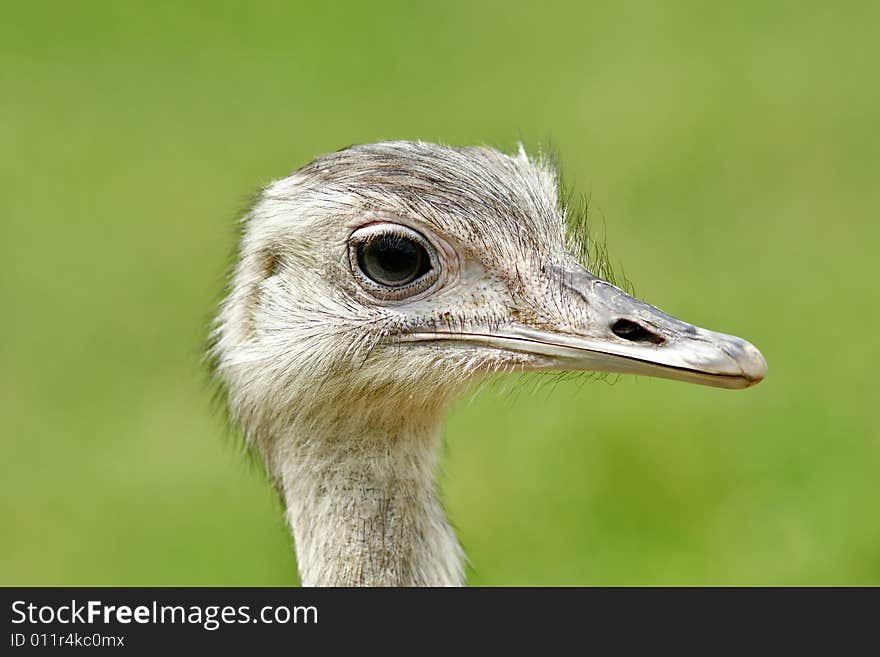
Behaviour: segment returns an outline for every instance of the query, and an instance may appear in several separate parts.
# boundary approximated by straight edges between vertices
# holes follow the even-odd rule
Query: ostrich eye
[[[443,263],[433,243],[422,234],[404,225],[391,222],[374,222],[358,228],[349,237],[349,260],[351,271],[359,285],[374,298],[384,302],[400,302],[417,298],[430,291],[443,282]]]
[[[385,234],[376,236],[360,244],[357,249],[357,262],[361,271],[374,282],[389,287],[398,287],[407,285],[431,270],[431,258],[423,245],[405,236],[396,234]]]

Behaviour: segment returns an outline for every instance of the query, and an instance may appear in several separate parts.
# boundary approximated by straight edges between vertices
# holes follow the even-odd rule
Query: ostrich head
[[[533,370],[578,370],[640,374],[728,388],[743,388],[761,381],[767,369],[763,357],[749,342],[682,322],[593,275],[582,257],[584,236],[571,228],[551,164],[520,153],[510,156],[488,148],[453,148],[424,143],[392,142],[353,147],[319,158],[291,175],[266,187],[245,220],[238,262],[215,328],[213,348],[218,376],[227,388],[230,411],[264,461],[285,502],[305,584],[453,584],[461,582],[460,551],[438,504],[432,475],[439,441],[439,419],[445,404],[475,378],[493,372]]]

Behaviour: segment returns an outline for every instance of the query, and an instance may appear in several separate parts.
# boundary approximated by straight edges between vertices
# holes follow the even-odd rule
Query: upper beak
[[[468,333],[420,333],[407,339],[451,339],[544,357],[542,368],[623,373],[658,377],[733,389],[750,387],[761,381],[767,373],[766,360],[752,344],[738,337],[706,330],[679,320],[607,283],[579,267],[556,268],[553,274],[572,306],[566,314],[577,319],[566,321],[564,330],[550,330],[514,323],[500,330]]]

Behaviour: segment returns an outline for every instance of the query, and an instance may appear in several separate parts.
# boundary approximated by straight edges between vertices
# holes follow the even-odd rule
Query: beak
[[[750,343],[738,337],[711,331],[683,322],[597,278],[583,268],[570,266],[553,270],[552,274],[566,299],[566,329],[550,330],[515,323],[492,331],[468,333],[412,333],[404,339],[418,341],[451,340],[543,357],[539,369],[596,371],[651,376],[732,389],[745,388],[759,383],[766,376],[767,364],[761,353]]]

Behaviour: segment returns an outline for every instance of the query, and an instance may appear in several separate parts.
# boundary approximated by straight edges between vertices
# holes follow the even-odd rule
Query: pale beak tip
[[[759,383],[765,378],[768,368],[766,360],[758,349],[750,343],[745,342],[742,355],[739,361],[744,378],[748,381],[747,388]]]

